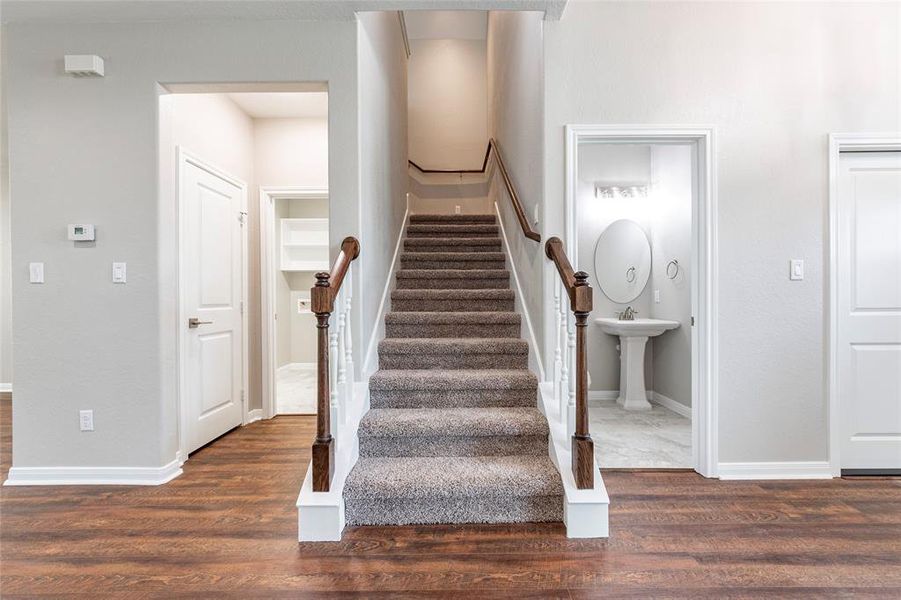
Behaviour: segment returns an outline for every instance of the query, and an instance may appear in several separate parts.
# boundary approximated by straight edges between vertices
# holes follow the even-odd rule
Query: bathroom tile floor
[[[316,414],[316,365],[312,363],[291,363],[278,368],[276,372],[276,400],[277,414]]]
[[[650,411],[627,411],[611,400],[589,400],[589,411],[590,431],[594,440],[597,463],[603,468],[692,468],[691,423],[689,419],[654,403]]]

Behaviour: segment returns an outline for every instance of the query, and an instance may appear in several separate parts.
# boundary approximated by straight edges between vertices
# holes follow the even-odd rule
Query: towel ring
[[[680,266],[678,260],[674,259],[667,263],[666,270],[666,274],[669,279],[674,280],[678,275],[680,270]]]
[[[629,268],[626,272],[626,281],[630,283],[634,282],[636,279],[636,269],[634,266]]]

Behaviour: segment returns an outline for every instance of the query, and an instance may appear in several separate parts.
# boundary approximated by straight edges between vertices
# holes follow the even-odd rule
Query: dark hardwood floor
[[[349,529],[341,542],[298,545],[294,504],[314,433],[313,417],[282,417],[241,428],[192,455],[179,479],[160,487],[4,487],[0,493],[0,590],[1,597],[280,597],[303,598],[336,597],[600,598],[631,597],[795,598],[802,597],[901,597],[901,480],[873,478],[807,482],[722,482],[704,479],[692,473],[612,472],[604,474],[612,499],[610,540],[567,540],[562,525],[383,527]],[[0,401],[0,457],[4,479],[10,463],[10,401]]]

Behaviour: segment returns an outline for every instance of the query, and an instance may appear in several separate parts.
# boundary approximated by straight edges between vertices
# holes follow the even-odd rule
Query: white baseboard
[[[316,363],[312,362],[308,363],[304,362],[298,362],[294,363],[287,363],[277,368],[275,372],[282,372],[294,370],[315,370],[317,366]]]
[[[789,479],[829,479],[833,477],[833,473],[828,461],[800,461],[796,462],[774,462],[718,463],[718,475],[721,480],[766,480]]]
[[[690,419],[692,415],[692,410],[690,406],[687,406],[671,398],[661,394],[655,391],[651,391],[648,398],[650,402],[655,403],[668,409],[686,418]]]
[[[13,467],[9,470],[8,479],[2,484],[6,486],[57,485],[140,485],[145,486],[165,484],[182,473],[180,456],[176,456],[174,460],[161,467]]]
[[[262,409],[253,409],[248,412],[247,424],[249,424],[262,419]]]
[[[0,393],[11,393],[12,391],[12,383],[0,383]]]
[[[508,260],[515,287],[514,310],[523,316],[523,336],[527,341],[530,347],[529,359],[528,363],[531,370],[537,373],[540,382],[546,380],[544,365],[530,316],[524,301],[525,296],[516,270],[499,206],[495,201],[494,206],[503,243],[503,247]]]
[[[410,210],[408,197],[408,205],[404,215],[385,285],[376,317],[376,322],[369,340],[361,371],[364,380],[368,381],[368,377],[377,370],[377,352],[378,342],[384,337],[385,329],[385,315],[390,304],[390,295],[395,279],[400,251],[407,227]]]
[[[664,407],[686,418],[691,418],[691,407],[680,403],[668,397],[651,390],[648,390],[646,396],[648,401]],[[619,390],[589,390],[587,396],[589,402],[594,402],[614,400],[619,396]]]

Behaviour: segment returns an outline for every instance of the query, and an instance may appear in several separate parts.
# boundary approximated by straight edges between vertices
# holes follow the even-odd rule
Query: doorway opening
[[[604,432],[596,438],[597,462],[601,468],[693,469],[706,476],[716,476],[715,411],[715,299],[713,281],[715,270],[715,200],[713,196],[712,129],[684,128],[569,126],[567,130],[567,185],[566,208],[568,255],[575,257],[575,268],[586,271],[597,292],[587,336],[589,363],[589,400],[591,429]]]
[[[165,86],[160,98],[160,188],[164,198],[174,197],[173,210],[177,311],[175,319],[177,368],[179,454],[182,459],[234,428],[279,413],[273,404],[264,401],[264,383],[272,380],[263,339],[278,339],[267,327],[262,314],[277,315],[276,303],[301,305],[314,281],[295,267],[317,271],[328,262],[328,96],[325,84],[234,85],[212,84],[177,84]],[[266,295],[267,307],[262,306],[261,282],[274,279],[262,270],[267,244],[278,238],[264,234],[261,221],[263,190],[314,189],[319,193],[312,241],[291,225],[292,199],[278,199],[286,221],[285,263],[295,261],[280,293]],[[303,389],[290,391],[294,404],[303,404]],[[293,334],[302,336],[304,322],[297,323]],[[282,337],[291,342],[290,329]],[[311,320],[308,336],[315,335]]]

